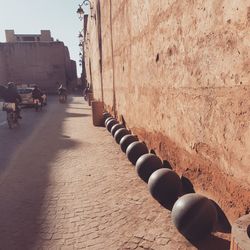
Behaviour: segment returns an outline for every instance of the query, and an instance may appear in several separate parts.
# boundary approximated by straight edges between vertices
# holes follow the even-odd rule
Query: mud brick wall
[[[66,85],[71,83],[71,81],[76,79],[76,64],[70,60],[68,49],[62,42],[17,42],[13,43],[0,43],[0,84],[5,84],[11,80],[17,84],[38,84],[41,88],[46,90],[51,93],[55,93],[58,87],[56,83],[59,82]]]
[[[190,1],[152,0],[114,0],[100,1],[96,0],[88,24],[88,47],[86,51],[86,66],[88,79],[93,85],[95,99],[104,101],[106,108],[118,117],[123,116],[128,127],[157,152],[161,158],[169,160],[178,173],[190,178],[196,190],[206,194],[220,205],[232,221],[249,211],[250,189],[250,58],[250,5],[248,0],[231,1],[221,0]]]

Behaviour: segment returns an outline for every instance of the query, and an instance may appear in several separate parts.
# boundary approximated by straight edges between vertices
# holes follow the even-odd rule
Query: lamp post
[[[91,2],[88,0],[84,0],[81,5],[80,3],[79,6],[77,10],[78,11],[76,11],[79,16],[79,19],[82,21],[84,17],[84,12],[82,7],[83,5],[88,6],[89,4],[91,13],[93,8],[93,7]],[[92,18],[92,15],[91,16]]]
[[[84,38],[83,37],[82,32],[80,30],[78,37],[80,39]]]
[[[79,6],[76,12],[79,16],[80,21],[83,21],[83,26],[81,31],[80,31],[78,36],[79,40],[79,44],[80,50],[81,50],[79,54],[80,57],[79,66],[83,67],[82,68],[82,72],[81,77],[82,83],[85,87],[87,84],[85,64],[85,49],[87,44],[86,37],[86,27],[87,25],[88,15],[85,15],[85,13],[82,7],[83,5],[91,7],[90,8],[90,14],[91,12],[92,14],[93,6],[90,0],[84,0]],[[92,18],[92,15],[91,16]]]
[[[78,37],[79,37],[79,43],[78,45],[80,49],[79,56],[79,66],[82,68],[81,79],[83,86],[84,87],[86,87],[87,83],[86,77],[85,60],[85,47],[84,40],[82,35],[80,36],[81,32]]]

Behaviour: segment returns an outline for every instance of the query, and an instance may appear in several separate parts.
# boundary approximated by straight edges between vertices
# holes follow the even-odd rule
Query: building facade
[[[55,40],[51,37],[51,34],[50,30],[41,30],[41,34],[15,34],[14,30],[5,30],[6,41],[7,43],[20,42],[51,42]]]
[[[27,35],[15,34],[13,30],[6,30],[6,43],[0,43],[0,84],[5,84],[11,80],[17,84],[26,84],[28,85],[37,84],[43,89],[50,93],[55,93],[59,83],[64,85],[69,88],[75,85],[77,80],[76,65],[74,61],[70,59],[68,48],[64,44],[63,42],[58,41],[54,41],[50,34],[50,31],[41,31],[41,35]]]

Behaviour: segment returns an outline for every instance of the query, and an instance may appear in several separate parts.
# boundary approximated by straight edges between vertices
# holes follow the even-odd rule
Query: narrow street
[[[5,113],[1,111],[0,118],[0,233],[0,249],[6,250],[53,249],[153,249],[157,250],[180,249],[204,249],[223,250],[229,249],[229,242],[213,235],[210,239],[195,245],[190,243],[178,233],[171,221],[170,211],[163,208],[151,197],[146,184],[137,176],[133,166],[129,162],[106,128],[92,126],[91,107],[80,97],[70,97],[67,104],[59,104],[56,97],[50,97],[47,106],[41,112],[37,112],[33,109],[22,109],[21,127],[10,130],[5,122]]]

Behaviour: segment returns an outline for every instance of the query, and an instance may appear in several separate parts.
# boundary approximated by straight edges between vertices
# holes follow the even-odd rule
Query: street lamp
[[[83,38],[83,36],[81,32],[79,32],[78,38],[81,39]]]
[[[79,16],[80,21],[83,21],[83,27],[78,36],[79,40],[80,53],[79,54],[80,57],[79,64],[82,68],[82,72],[81,76],[82,84],[86,86],[87,82],[85,64],[85,49],[88,42],[86,39],[86,32],[88,17],[88,15],[84,15],[84,11],[82,7],[83,5],[88,6],[89,4],[90,8],[90,11],[91,19],[92,17],[96,19],[96,15],[93,16],[93,2],[92,4],[91,0],[83,0],[83,1],[79,6],[76,12]]]
[[[84,0],[81,5],[80,3],[78,8],[77,11],[76,11],[79,16],[79,19],[82,21],[84,17],[84,11],[82,7],[83,5],[88,6],[89,4],[91,13],[93,8],[93,7],[91,2],[88,0]],[[93,17],[92,14],[91,17]]]

